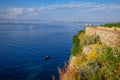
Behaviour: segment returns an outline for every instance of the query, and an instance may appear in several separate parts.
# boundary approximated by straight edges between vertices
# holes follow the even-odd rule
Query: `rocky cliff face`
[[[102,43],[108,46],[112,47],[116,47],[120,46],[120,29],[118,28],[113,28],[115,27],[111,28],[97,27],[91,27],[87,26],[85,29],[85,34],[90,35],[96,35],[100,37],[101,43]]]
[[[78,53],[70,57],[69,64],[65,66],[65,69],[58,69],[60,77],[60,80],[120,80],[120,28],[113,27],[111,28],[101,27],[97,26],[95,27],[91,27],[87,26],[85,29],[85,32],[84,30],[79,32],[78,34],[73,37],[73,42],[74,44],[72,50]]]

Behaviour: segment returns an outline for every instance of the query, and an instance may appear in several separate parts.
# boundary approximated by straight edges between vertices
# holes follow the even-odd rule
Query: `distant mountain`
[[[36,24],[41,23],[45,23],[49,21],[41,20],[25,20],[13,19],[8,19],[0,18],[0,24],[22,24],[20,23],[25,24],[34,24],[38,23]]]

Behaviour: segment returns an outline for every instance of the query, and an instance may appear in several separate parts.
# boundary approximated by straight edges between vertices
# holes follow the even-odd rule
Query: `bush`
[[[81,53],[82,51],[79,44],[73,44],[71,51],[72,55],[72,56],[76,56],[76,55]]]
[[[74,44],[79,44],[80,41],[77,35],[75,35],[74,37],[73,35],[72,42]]]
[[[116,23],[107,23],[103,25],[100,26],[109,27],[110,28],[114,26],[115,27],[119,27],[120,29],[120,22]]]
[[[72,55],[74,56],[79,53],[81,53],[80,44],[79,46],[80,40],[76,34],[74,37],[73,35],[72,41],[73,45],[71,51]]]

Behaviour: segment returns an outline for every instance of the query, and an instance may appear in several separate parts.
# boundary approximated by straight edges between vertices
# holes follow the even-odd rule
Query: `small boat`
[[[82,26],[82,24],[77,24],[80,26]]]
[[[31,26],[30,29],[35,29],[35,27]]]
[[[45,56],[44,59],[46,60],[50,59],[50,56]]]

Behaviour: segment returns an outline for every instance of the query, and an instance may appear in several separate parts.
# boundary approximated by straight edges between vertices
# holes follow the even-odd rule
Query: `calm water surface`
[[[59,67],[63,67],[63,63],[68,60],[70,55],[70,51],[72,44],[71,40],[72,36],[76,34],[77,32],[78,31],[84,28],[84,25],[87,23],[83,23],[82,26],[80,26],[76,23],[49,23],[46,24],[22,25],[0,25],[0,80],[52,80],[52,76],[53,74],[56,78],[56,80],[58,80],[58,76],[57,69]],[[48,61],[44,60],[44,57],[47,55],[51,56],[51,57]],[[29,28],[31,27],[34,27],[34,29]],[[96,24],[101,24],[99,23],[93,23]]]

